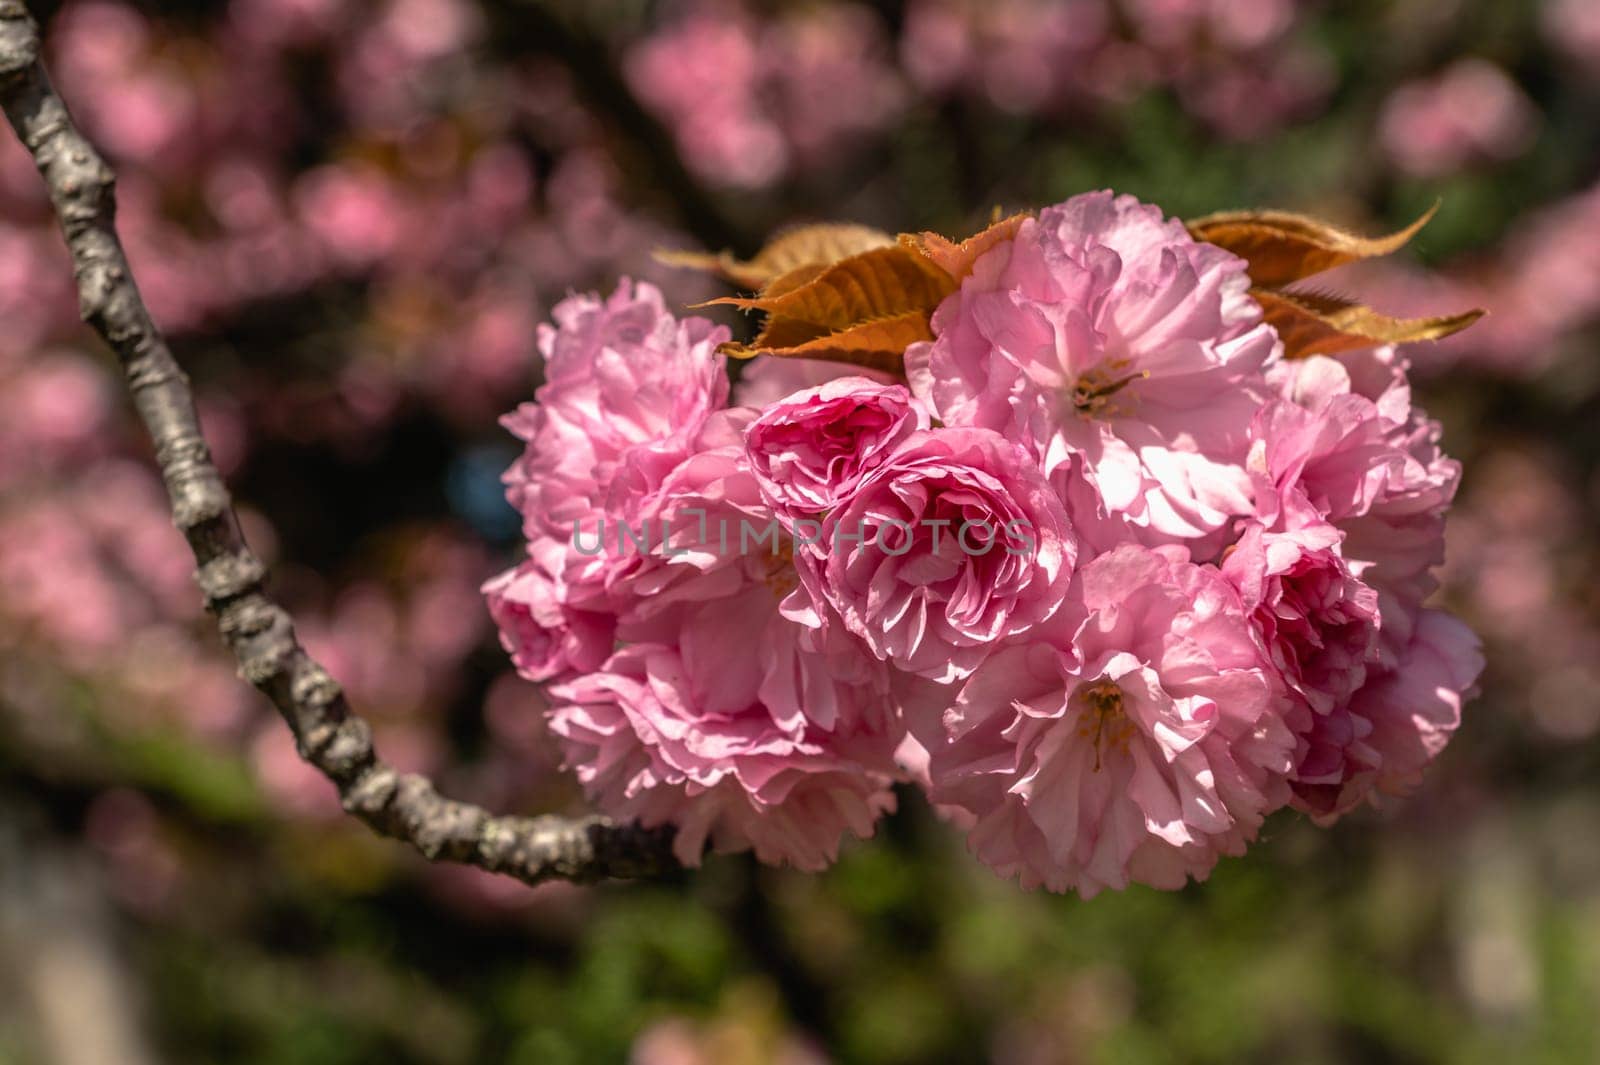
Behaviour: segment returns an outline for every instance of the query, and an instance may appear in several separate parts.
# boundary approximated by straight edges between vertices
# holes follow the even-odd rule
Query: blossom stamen
[[[1137,371],[1118,378],[1108,380],[1108,375],[1101,366],[1080,375],[1072,391],[1072,405],[1077,412],[1085,417],[1108,416],[1120,416],[1128,413],[1128,409],[1120,406],[1112,407],[1110,398],[1135,381],[1146,379],[1151,375],[1148,370]]]
[[[764,572],[761,579],[777,599],[783,599],[799,585],[799,577],[794,564],[792,543],[780,542],[779,546],[765,561]]]
[[[1117,750],[1126,750],[1135,730],[1134,724],[1128,720],[1123,707],[1123,694],[1113,681],[1103,680],[1082,691],[1082,699],[1088,713],[1079,721],[1078,734],[1083,737],[1090,738],[1095,750],[1095,763],[1092,771],[1100,772],[1103,746],[1107,744]]]

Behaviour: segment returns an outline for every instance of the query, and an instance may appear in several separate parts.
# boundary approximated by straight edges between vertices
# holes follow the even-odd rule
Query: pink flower
[[[1459,478],[1459,466],[1438,451],[1439,427],[1411,405],[1404,364],[1391,349],[1375,349],[1336,360],[1318,357],[1280,366],[1272,375],[1284,398],[1264,406],[1252,424],[1251,468],[1257,479],[1257,512],[1267,531],[1252,526],[1222,567],[1245,591],[1285,680],[1314,713],[1296,726],[1305,740],[1292,778],[1296,806],[1327,819],[1349,809],[1375,787],[1391,790],[1413,780],[1458,724],[1461,702],[1481,667],[1475,636],[1447,615],[1421,608],[1437,583],[1431,571],[1443,560],[1443,522]],[[1276,585],[1284,591],[1269,615],[1263,613]],[[1317,667],[1309,678],[1303,667],[1309,651]],[[1280,625],[1286,613],[1295,627],[1285,634]]]
[[[978,857],[1004,876],[1018,876],[1025,887],[1071,888],[1086,896],[1136,881],[1164,888],[1179,888],[1188,876],[1204,879],[1220,854],[1240,854],[1269,811],[1283,804],[1295,739],[1279,716],[1280,702],[1270,670],[1262,660],[1237,593],[1213,568],[1175,561],[1164,552],[1129,545],[1101,556],[1078,570],[1070,602],[1079,621],[1069,643],[1019,642],[996,653],[971,676],[942,716],[934,704],[912,705],[910,724],[932,751],[933,799],[968,809],[978,818],[968,842]]]
[[[770,184],[794,166],[835,162],[843,149],[888,123],[901,109],[902,91],[886,63],[880,20],[868,8],[835,4],[759,22],[740,3],[692,3],[682,15],[630,49],[625,57],[624,74],[643,102],[668,122],[688,167],[719,184],[752,187]]]
[[[1474,692],[1485,663],[1480,640],[1462,621],[1442,611],[1424,609],[1417,617],[1411,641],[1394,671],[1360,692],[1352,707],[1373,722],[1372,746],[1379,751],[1384,762],[1375,782],[1379,791],[1401,796],[1413,790],[1426,766],[1441,752],[1459,725],[1463,702]]]
[[[828,522],[832,541],[800,556],[801,573],[813,602],[826,602],[875,655],[901,668],[942,682],[968,675],[1002,640],[1049,619],[1059,608],[1077,556],[1077,543],[1059,501],[1027,454],[995,433],[980,429],[915,431],[843,501]],[[794,612],[817,624],[817,612]]]
[[[888,690],[882,666],[844,633],[826,605],[813,611],[800,589],[802,575],[794,541],[784,538],[775,514],[761,499],[742,447],[724,444],[696,455],[672,474],[646,513],[669,531],[668,542],[613,585],[630,598],[623,616],[622,638],[644,642],[670,642],[702,611],[717,613],[720,599],[759,585],[785,619],[770,619],[771,630],[778,638],[767,653],[726,660],[722,667],[731,677],[743,670],[760,670],[759,690],[766,705],[787,707],[785,722],[793,725],[802,715],[822,728],[864,727],[883,734],[899,730],[871,699],[867,704],[841,697],[840,683],[881,693]],[[803,614],[804,627],[789,619]]]
[[[566,755],[593,801],[615,817],[634,817],[647,825],[677,824],[674,852],[687,865],[697,865],[707,840],[721,853],[753,848],[760,859],[817,871],[834,859],[841,835],[871,836],[876,818],[894,807],[886,760],[880,772],[867,771],[851,749],[851,736],[808,724],[796,708],[766,706],[744,670],[727,670],[729,640],[777,623],[799,631],[779,616],[765,587],[719,603],[686,627],[678,646],[642,643],[620,649],[601,669],[549,689],[556,704],[549,727],[564,740]]]
[[[1376,767],[1379,757],[1366,742],[1371,732],[1370,722],[1351,711],[1351,699],[1378,669],[1379,597],[1374,590],[1356,578],[1338,553],[1341,534],[1329,524],[1312,524],[1293,532],[1267,532],[1253,523],[1221,566],[1222,573],[1238,587],[1267,656],[1290,695],[1293,704],[1285,718],[1302,743],[1290,780],[1298,807],[1322,814],[1329,782],[1338,783],[1351,766]]]
[[[1369,664],[1375,657],[1379,625],[1377,593],[1356,578],[1337,552],[1341,534],[1326,523],[1287,533],[1267,533],[1258,525],[1251,525],[1220,568],[1241,592],[1245,609],[1249,611],[1271,659],[1287,686],[1315,712],[1323,715],[1346,704],[1365,681]]]
[[[629,620],[659,615],[685,597],[701,601],[737,591],[746,565],[780,548],[775,532],[769,537],[765,526],[777,521],[763,500],[743,449],[743,431],[753,412],[737,408],[715,412],[688,443],[689,454],[674,465],[664,465],[658,448],[635,448],[615,471],[604,510],[574,526],[566,554],[565,578],[573,588],[603,589],[613,609]],[[652,642],[664,637],[629,631],[622,638]]]
[[[530,543],[531,561],[485,586],[504,638],[525,677],[554,677],[550,728],[595,804],[614,816],[677,826],[676,852],[685,863],[697,863],[708,839],[718,851],[754,848],[761,859],[816,870],[832,860],[843,832],[869,836],[877,816],[892,806],[893,753],[901,732],[889,709],[883,667],[846,640],[838,626],[810,629],[784,617],[779,605],[798,583],[791,551],[779,543],[776,516],[763,500],[743,444],[751,411],[722,409],[667,447],[658,442],[630,445],[596,479],[598,506],[579,541],[539,535]]]
[[[546,383],[537,391],[535,403],[525,404],[503,421],[507,428],[529,444],[523,458],[506,473],[507,497],[523,514],[529,534],[570,538],[574,521],[591,517],[602,505],[620,466],[636,450],[656,453],[658,468],[669,469],[686,453],[688,443],[710,413],[726,404],[729,382],[715,346],[729,338],[727,330],[699,317],[677,321],[666,309],[656,287],[624,281],[606,301],[592,295],[573,296],[555,307],[556,327],[541,326],[538,343],[545,360]]]
[[[1357,693],[1349,708],[1349,736],[1338,733],[1322,744],[1313,743],[1312,754],[1300,768],[1296,785],[1297,804],[1329,821],[1376,794],[1406,795],[1416,787],[1422,772],[1443,749],[1459,725],[1463,704],[1473,691],[1484,664],[1480,641],[1461,621],[1441,611],[1423,610],[1418,614],[1396,668],[1377,677]]]
[[[750,582],[737,594],[685,607],[672,621],[673,643],[636,643],[618,650],[600,669],[552,687],[551,730],[562,738],[567,759],[595,803],[613,816],[676,826],[675,852],[685,864],[697,865],[707,840],[720,852],[753,848],[760,859],[819,870],[834,858],[843,832],[870,837],[876,817],[892,808],[892,752],[899,737],[872,728],[886,720],[881,691],[834,678],[825,657],[808,654],[799,642],[805,631],[778,613],[778,596],[762,583]],[[813,717],[816,705],[826,705],[831,718],[825,726]],[[814,705],[800,698],[825,688],[829,694]]]
[[[928,418],[902,385],[879,385],[865,378],[847,377],[797,393],[766,408],[747,430],[746,443],[749,459],[765,498],[777,509],[800,514],[813,514],[833,509],[912,432],[928,427]]]
[[[765,79],[756,25],[739,9],[717,10],[709,6],[706,10],[696,10],[632,48],[625,58],[625,74],[640,98],[670,123],[686,164],[705,177],[723,184],[754,187],[771,183],[789,166],[789,150],[780,130],[760,106],[760,90]]]
[[[330,164],[304,173],[296,182],[294,196],[302,224],[321,242],[330,257],[350,268],[366,267],[390,253],[406,235],[404,222],[407,212],[393,182],[380,169],[370,166],[346,166]]]
[[[851,146],[890,124],[904,107],[904,91],[887,64],[888,50],[879,16],[871,8],[846,3],[799,9],[777,20],[763,33],[758,48],[771,81],[765,96],[775,101],[772,110],[797,166],[837,167],[839,158]]]
[[[1212,245],[1192,241],[1182,224],[1129,197],[1102,192],[1077,196],[1024,223],[1016,238],[984,254],[958,292],[946,298],[931,319],[936,341],[910,347],[905,360],[912,389],[947,424],[989,427],[1030,448],[1049,473],[1062,469],[1076,456],[1109,511],[1117,512],[1156,540],[1205,537],[1251,509],[1249,479],[1243,467],[1248,419],[1267,393],[1261,370],[1277,349],[1277,338],[1250,297],[1243,261]]]
[[[1419,177],[1437,177],[1451,173],[1472,160],[1501,160],[1514,157],[1531,145],[1537,125],[1537,111],[1515,82],[1499,67],[1483,59],[1465,59],[1457,62],[1433,78],[1401,85],[1385,103],[1380,122],[1380,135],[1384,148],[1400,170]]]
[[[1367,512],[1384,490],[1390,473],[1383,426],[1372,403],[1357,395],[1334,396],[1315,411],[1289,401],[1274,402],[1262,408],[1252,423],[1253,448],[1249,465],[1257,477],[1257,517],[1269,528],[1294,528],[1326,521],[1337,521]]]
[[[676,827],[677,856],[696,864],[707,845],[815,870],[833,859],[844,834],[869,835],[899,779],[919,784],[989,866],[1024,883],[1090,894],[1136,881],[1172,889],[1246,847],[1268,813],[1287,804],[1330,819],[1371,794],[1407,788],[1450,735],[1481,662],[1470,632],[1424,607],[1459,469],[1438,450],[1439,427],[1412,405],[1405,362],[1385,348],[1286,362],[1249,291],[1243,263],[1133,200],[1095,193],[1047,210],[985,256],[933,316],[935,340],[907,352],[911,388],[832,366],[769,359],[752,366],[742,394],[763,406],[729,408],[718,326],[674,319],[648,285],[565,302],[540,337],[547,382],[507,423],[529,446],[505,480],[525,518],[528,558],[482,586],[503,641],[522,677],[552,682],[544,724],[596,806],[614,817]]]
[[[614,648],[615,618],[604,611],[585,610],[565,600],[559,577],[547,568],[552,562],[560,565],[559,543],[547,539],[536,545],[542,558],[531,558],[487,581],[482,588],[491,615],[500,632],[501,641],[521,676],[539,681],[597,668]]]
[[[1440,426],[1411,405],[1404,365],[1390,349],[1374,349],[1340,361],[1319,357],[1288,364],[1275,378],[1286,399],[1264,406],[1252,423],[1251,468],[1257,478],[1257,513],[1262,522],[1290,529],[1327,521],[1345,536],[1340,550],[1352,573],[1377,591],[1382,619],[1380,653],[1387,667],[1412,639],[1412,619],[1437,584],[1431,570],[1443,561],[1444,516],[1459,484],[1460,465],[1439,451]]]
[[[1580,63],[1580,69],[1592,77],[1600,70],[1600,10],[1587,0],[1548,0],[1542,7],[1541,18],[1546,36],[1552,44],[1566,52]]]

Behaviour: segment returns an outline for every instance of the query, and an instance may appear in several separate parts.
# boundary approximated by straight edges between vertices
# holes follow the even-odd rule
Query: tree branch
[[[243,539],[229,496],[201,434],[187,378],[143,304],[114,226],[113,172],[75,125],[40,64],[38,29],[21,0],[0,0],[0,105],[46,182],[74,264],[82,317],[113,349],[122,365],[136,408],[153,442],[175,520],[197,561],[196,580],[242,675],[270,698],[292,730],[301,756],[336,784],[344,807],[378,832],[409,843],[429,859],[461,862],[536,884],[554,878],[582,881],[655,875],[676,867],[670,851],[671,832],[614,824],[602,817],[503,817],[440,795],[426,777],[400,773],[377,757],[369,725],[351,710],[338,683],[298,645],[288,613],[265,592],[265,568]]]

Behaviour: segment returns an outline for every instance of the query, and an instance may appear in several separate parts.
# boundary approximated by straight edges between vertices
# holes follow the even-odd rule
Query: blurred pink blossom
[[[902,109],[904,92],[888,66],[889,49],[878,17],[871,9],[845,2],[795,12],[775,21],[761,37],[759,49],[770,65],[771,112],[790,147],[798,168],[836,166],[839,152],[883,129]]]
[[[1448,557],[1441,575],[1448,595],[1467,609],[1481,627],[1496,657],[1518,661],[1537,680],[1502,696],[1522,710],[1543,733],[1562,741],[1588,739],[1600,731],[1593,700],[1576,694],[1600,684],[1600,625],[1579,589],[1593,583],[1578,575],[1592,573],[1600,561],[1584,521],[1581,500],[1561,459],[1545,448],[1514,442],[1480,455],[1450,523]]]
[[[1158,47],[1175,48],[1190,45],[1199,40],[1210,40],[1229,49],[1241,51],[1257,48],[1274,42],[1288,31],[1295,17],[1296,0],[1132,0],[1127,5],[1143,39]]]
[[[1591,0],[1544,0],[1541,14],[1546,35],[1554,46],[1570,54],[1590,77],[1600,79],[1600,7]]]
[[[1096,54],[1108,41],[1110,11],[1102,0],[1070,0],[1064,4],[1038,0],[1000,0],[991,4],[966,0],[922,0],[909,6],[899,57],[914,81],[927,92],[948,92],[969,84],[1000,110],[1018,113],[1049,112],[1083,92],[1093,79],[1088,70]]]
[[[231,0],[229,7],[229,21],[239,32],[261,47],[280,47],[286,45],[303,45],[326,36],[337,28],[341,19],[348,15],[349,0]]]
[[[17,229],[0,219],[0,318],[6,325],[0,332],[0,371],[8,363],[34,350],[75,314],[76,301],[71,279],[70,263],[56,233],[42,226],[34,230]]]
[[[1264,136],[1317,103],[1333,86],[1333,68],[1327,56],[1320,49],[1292,45],[1249,62],[1228,63],[1213,69],[1195,69],[1179,81],[1180,94],[1189,109],[1228,137],[1245,140]]]
[[[348,266],[356,267],[367,265],[381,258],[393,248],[402,235],[405,213],[387,178],[377,169],[332,165],[305,173],[297,181],[294,195],[300,217],[312,233],[320,239],[327,253]]]
[[[687,7],[686,13],[634,46],[626,57],[626,73],[637,94],[670,123],[687,166],[718,184],[753,187],[771,184],[792,170],[836,163],[838,153],[882,128],[901,107],[901,90],[887,64],[888,49],[878,18],[870,9],[845,3],[789,12],[763,26],[739,3],[709,1]]]
[[[900,61],[917,87],[934,96],[968,91],[1003,111],[1032,115],[1120,104],[1148,85],[1169,84],[1186,109],[1229,137],[1248,138],[1266,134],[1321,100],[1332,86],[1331,64],[1320,47],[1293,34],[1302,4],[1295,0],[1133,0],[1116,8],[1102,0],[987,0],[915,0],[908,6],[900,48]]]
[[[664,115],[672,124],[686,164],[708,179],[732,185],[759,186],[773,182],[788,166],[788,150],[776,125],[760,111],[758,92],[764,58],[759,55],[754,22],[737,10],[721,13],[710,9],[694,12],[636,46],[627,56],[626,69],[629,81],[644,101]]]
[[[14,374],[7,375],[0,368],[0,489],[29,477],[49,474],[71,462],[80,461],[105,452],[110,425],[113,381],[106,370],[74,354],[38,352]]]
[[[1459,60],[1433,78],[1402,85],[1388,98],[1380,119],[1380,136],[1385,149],[1400,169],[1417,177],[1432,178],[1453,172],[1470,161],[1508,159],[1528,148],[1532,141],[1539,118],[1531,102],[1501,68],[1481,59]]]

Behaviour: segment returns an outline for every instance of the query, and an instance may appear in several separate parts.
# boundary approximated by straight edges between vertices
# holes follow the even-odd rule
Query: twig
[[[410,843],[428,859],[463,862],[534,884],[554,878],[582,881],[654,875],[675,868],[668,831],[613,824],[603,817],[504,817],[440,795],[426,777],[400,773],[377,757],[369,725],[351,710],[338,683],[297,643],[289,614],[264,591],[265,568],[243,539],[230,499],[200,432],[189,383],[142,301],[114,227],[113,173],[71,119],[40,63],[38,28],[20,0],[0,0],[0,105],[46,182],[74,264],[82,317],[111,346],[121,363],[138,412],[151,437],[176,521],[197,561],[196,580],[242,675],[270,698],[293,731],[301,757],[334,781],[345,809],[382,834]]]

